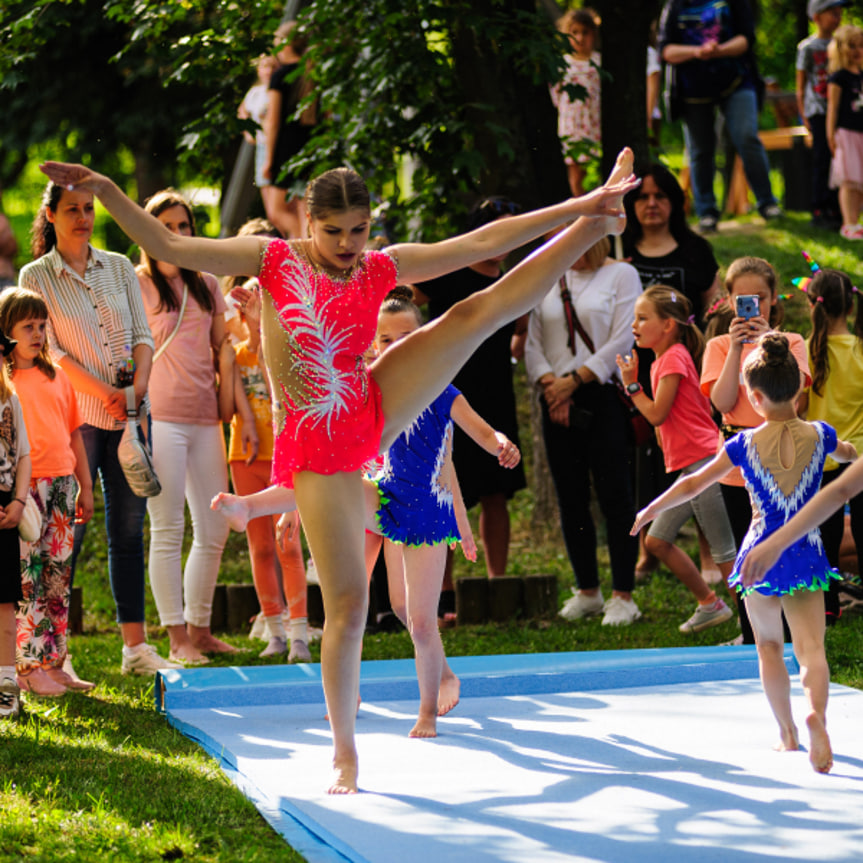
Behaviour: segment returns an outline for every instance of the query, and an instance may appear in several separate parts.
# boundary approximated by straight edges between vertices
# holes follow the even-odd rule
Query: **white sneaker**
[[[309,557],[306,570],[306,580],[308,584],[320,584],[315,563],[313,558]]]
[[[717,599],[715,603],[708,607],[698,606],[695,612],[689,619],[679,626],[679,631],[686,633],[696,633],[708,628],[719,625],[731,619],[733,612],[721,599]]]
[[[3,678],[0,682],[0,718],[9,718],[13,719],[18,717],[20,712],[20,689],[15,679],[11,678]]]
[[[563,618],[569,620],[575,620],[591,616],[596,616],[602,612],[604,605],[604,600],[600,592],[592,596],[583,593],[573,589],[574,595],[563,606],[558,613]]]
[[[615,626],[628,625],[640,618],[642,614],[633,600],[625,600],[619,597],[612,596],[604,605],[604,613],[602,625],[610,625]]]
[[[248,637],[251,639],[265,640],[268,636],[264,617],[262,613],[258,613],[254,618]]]
[[[130,648],[124,645],[122,653],[122,661],[121,670],[123,674],[130,674],[149,675],[163,669],[180,669],[185,668],[183,664],[161,657],[156,650],[154,646],[145,642]]]

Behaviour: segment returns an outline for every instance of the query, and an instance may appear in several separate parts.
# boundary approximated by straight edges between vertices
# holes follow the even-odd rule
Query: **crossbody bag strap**
[[[167,348],[177,333],[181,325],[188,298],[188,285],[184,284],[182,300],[177,322],[175,327],[171,333],[154,354],[152,361],[155,362]]]
[[[591,353],[595,353],[595,348],[592,340],[579,320],[568,288],[565,280],[565,276],[562,276],[559,281],[561,294],[568,325],[571,321],[571,325],[581,338],[588,349]],[[570,345],[573,355],[576,353],[574,342]]]

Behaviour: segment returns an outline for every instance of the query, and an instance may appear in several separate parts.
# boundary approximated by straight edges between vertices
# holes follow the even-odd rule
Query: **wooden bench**
[[[786,210],[808,210],[810,206],[810,187],[811,167],[809,151],[812,145],[811,136],[805,126],[800,125],[760,131],[759,136],[767,152],[780,152],[785,185],[784,206]],[[743,168],[742,160],[736,155],[726,198],[725,211],[732,215],[743,215],[751,210],[750,191]]]

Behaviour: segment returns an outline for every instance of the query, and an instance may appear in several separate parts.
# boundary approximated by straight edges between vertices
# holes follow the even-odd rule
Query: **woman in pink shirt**
[[[225,331],[225,303],[215,277],[155,260],[142,250],[142,262],[136,270],[156,350],[150,380],[154,466],[162,486],[161,494],[147,500],[150,528],[149,576],[160,619],[170,638],[170,659],[188,664],[206,663],[205,653],[231,652],[234,648],[211,635],[210,620],[214,590],[228,529],[223,519],[208,508],[212,496],[227,489],[226,456],[221,422],[230,421],[234,411],[234,353]],[[192,213],[187,203],[173,190],[163,190],[149,199],[145,208],[172,232],[192,237],[195,233]],[[194,539],[183,571],[182,562],[185,500],[190,506]],[[214,355],[220,368],[218,385],[214,367]]]

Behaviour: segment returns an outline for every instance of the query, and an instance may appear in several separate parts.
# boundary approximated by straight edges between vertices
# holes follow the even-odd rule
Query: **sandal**
[[[55,680],[41,668],[35,668],[24,672],[19,672],[16,676],[20,690],[44,697],[56,697],[67,693],[67,687]]]
[[[846,225],[842,225],[839,232],[843,238],[853,240],[859,240],[863,239],[863,225],[857,224],[848,224]]]

